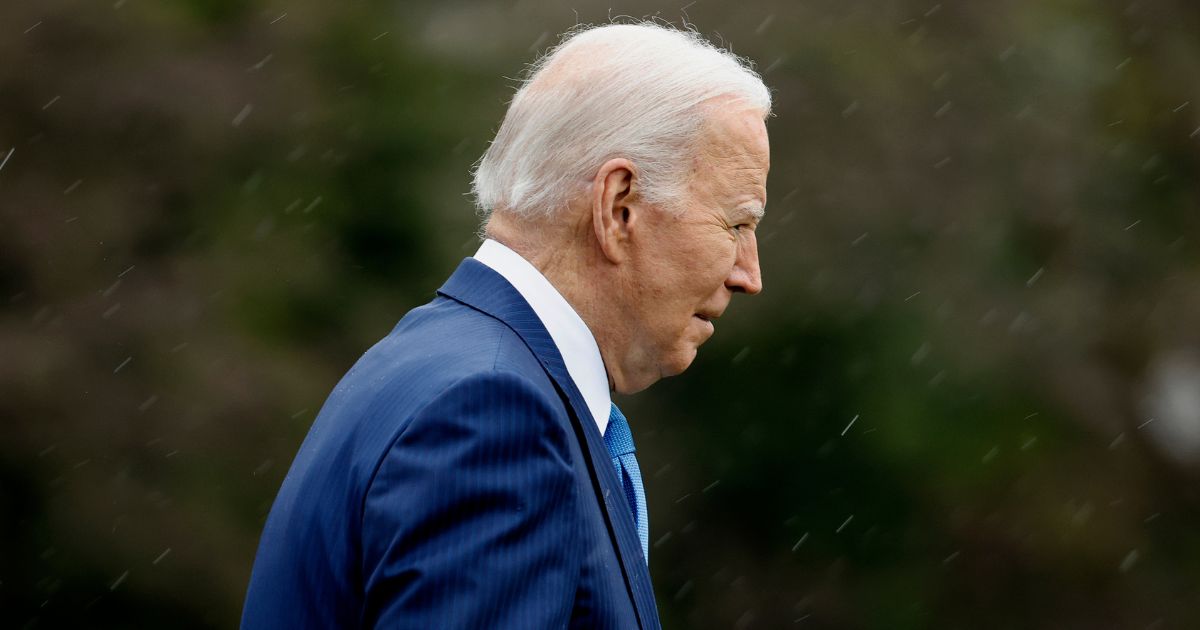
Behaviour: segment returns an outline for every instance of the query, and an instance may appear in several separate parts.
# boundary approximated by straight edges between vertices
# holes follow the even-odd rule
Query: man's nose
[[[752,295],[760,293],[763,289],[756,239],[753,232],[739,244],[737,257],[732,271],[726,282],[726,287],[733,292],[740,292]]]

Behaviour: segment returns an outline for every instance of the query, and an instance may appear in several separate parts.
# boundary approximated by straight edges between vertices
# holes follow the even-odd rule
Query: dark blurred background
[[[477,242],[468,171],[497,128],[521,70],[570,26],[627,15],[684,22],[754,60],[775,94],[768,215],[759,232],[766,292],[738,300],[688,373],[621,402],[632,420],[653,514],[651,567],[664,624],[670,628],[1200,628],[1200,16],[1190,0],[806,1],[675,2],[255,2],[240,0],[17,0],[0,8],[0,627],[223,628],[235,626],[264,517],[303,436],[336,380],[409,309],[425,301]]]

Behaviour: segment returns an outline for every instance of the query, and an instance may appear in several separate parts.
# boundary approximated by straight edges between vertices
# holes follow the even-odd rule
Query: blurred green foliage
[[[1200,625],[1200,465],[1200,83],[1200,8],[1182,0],[1127,3],[1023,0],[980,3],[781,1],[598,4],[353,1],[322,6],[227,0],[127,1],[47,0],[0,5],[0,571],[0,625],[7,627],[227,627],[235,625],[263,519],[309,424],[340,375],[474,250],[477,217],[467,196],[470,168],[496,129],[521,69],[577,21],[596,23],[624,14],[684,22],[754,60],[775,92],[769,213],[759,232],[767,292],[736,303],[688,373],[622,402],[636,432],[653,518],[651,565],[664,623],[673,628],[1185,628]]]

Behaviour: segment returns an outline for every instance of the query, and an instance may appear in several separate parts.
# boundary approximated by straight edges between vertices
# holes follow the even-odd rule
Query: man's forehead
[[[769,153],[764,126],[760,120],[744,115],[737,120],[715,125],[710,130],[708,141],[698,153],[699,168],[720,179],[729,194],[739,195],[754,193],[758,196],[766,195],[764,190],[766,175],[769,168]]]
[[[758,112],[748,109],[716,113],[706,127],[705,139],[697,152],[698,170],[721,180],[721,188],[726,188],[723,192],[742,195],[752,191],[758,196],[765,196],[765,191],[758,191],[765,187],[766,172],[769,168],[769,149],[764,125]]]

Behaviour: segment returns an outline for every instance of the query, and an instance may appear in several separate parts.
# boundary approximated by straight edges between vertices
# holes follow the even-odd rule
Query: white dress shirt
[[[611,404],[607,375],[598,346],[590,330],[572,307],[538,269],[513,250],[495,240],[486,239],[474,255],[475,259],[497,272],[507,280],[529,304],[548,332],[564,360],[568,373],[580,392],[602,435],[607,427]]]

